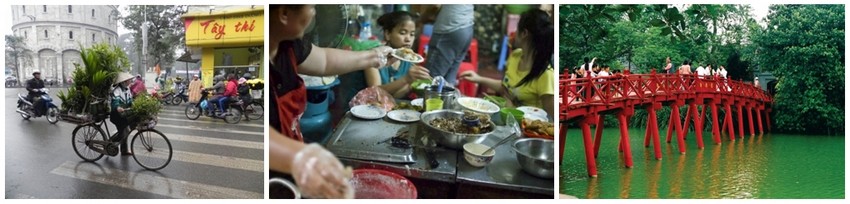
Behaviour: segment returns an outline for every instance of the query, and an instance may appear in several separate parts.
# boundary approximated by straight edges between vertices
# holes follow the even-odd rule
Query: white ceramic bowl
[[[496,104],[491,102],[484,99],[471,97],[462,97],[457,99],[457,103],[462,107],[467,110],[468,110],[489,115],[493,114],[499,111],[501,109]]]
[[[474,143],[468,143],[463,146],[464,152],[464,159],[471,165],[475,167],[481,167],[485,166],[491,162],[495,154],[495,150],[491,151],[487,155],[482,154],[491,147],[482,144]]]

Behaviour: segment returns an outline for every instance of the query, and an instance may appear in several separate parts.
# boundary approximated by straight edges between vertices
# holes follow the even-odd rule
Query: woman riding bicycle
[[[127,73],[119,73],[113,85],[111,105],[110,120],[116,127],[118,132],[114,137],[110,138],[110,141],[117,142],[117,140],[121,140],[120,146],[121,154],[124,155],[134,155],[128,148],[126,139],[124,141],[125,135],[129,133],[129,122],[124,113],[132,104],[133,100],[133,96],[130,89],[128,88],[133,78],[133,76]]]

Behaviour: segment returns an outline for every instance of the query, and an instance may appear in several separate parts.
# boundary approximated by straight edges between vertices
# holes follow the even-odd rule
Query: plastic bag
[[[208,104],[207,100],[205,100],[201,102],[200,105],[201,109],[205,110],[206,108],[207,110]]]
[[[391,111],[394,106],[395,108],[395,101],[392,95],[379,87],[369,87],[358,92],[354,98],[349,102],[349,106],[352,107],[360,105],[372,105],[380,108],[386,111]]]

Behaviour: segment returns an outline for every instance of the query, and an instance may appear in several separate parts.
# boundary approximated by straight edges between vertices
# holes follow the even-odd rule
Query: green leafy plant
[[[129,66],[129,61],[123,51],[118,47],[106,44],[96,44],[80,50],[82,64],[75,64],[76,68],[72,73],[73,85],[67,92],[59,91],[59,98],[63,101],[61,109],[62,113],[79,113],[99,115],[104,115],[109,112],[108,101],[113,82],[115,77],[119,72],[126,71]],[[99,100],[103,103],[90,104]]]
[[[131,110],[128,115],[128,119],[131,121],[143,121],[151,119],[157,115],[160,111],[162,107],[159,101],[155,98],[147,94],[141,94],[135,98],[131,107]]]

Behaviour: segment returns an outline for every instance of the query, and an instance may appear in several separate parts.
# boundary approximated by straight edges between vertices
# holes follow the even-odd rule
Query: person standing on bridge
[[[580,70],[584,71],[582,75],[580,76],[585,77],[590,77],[590,75],[588,74],[592,73],[591,69],[594,65],[595,61],[597,58],[594,57],[592,60],[589,60],[586,56],[584,59],[584,64],[582,65],[581,66]]]
[[[692,74],[691,69],[690,62],[686,60],[679,68],[678,73],[681,74]]]
[[[707,69],[706,71],[706,69],[701,63],[700,66],[696,69],[696,73],[701,80],[706,74]]]
[[[666,65],[664,69],[667,74],[673,74],[673,72],[674,70],[672,69],[673,65],[669,56],[666,59]]]

